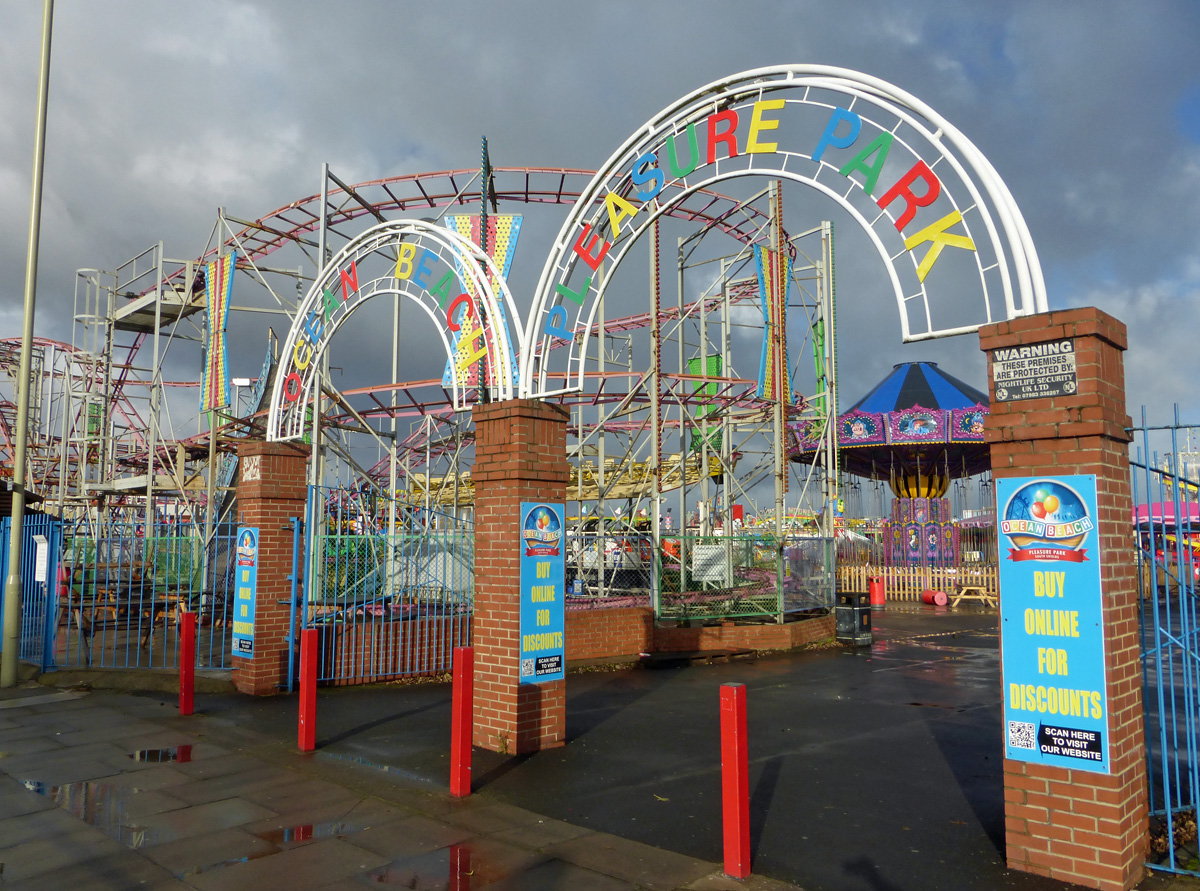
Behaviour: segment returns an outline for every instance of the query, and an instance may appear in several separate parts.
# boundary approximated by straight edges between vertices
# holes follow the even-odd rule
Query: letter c
[[[472,299],[468,293],[462,293],[451,302],[446,311],[447,325],[447,329],[453,332],[458,332],[461,326],[453,320],[453,315],[456,308],[461,304],[465,304],[463,319],[475,317],[475,307]]]

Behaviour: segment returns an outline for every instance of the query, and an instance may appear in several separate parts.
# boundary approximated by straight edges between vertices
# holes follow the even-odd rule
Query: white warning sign
[[[1073,339],[1065,339],[1061,341],[992,350],[992,369],[995,397],[998,402],[1076,394],[1077,387],[1076,358]]]

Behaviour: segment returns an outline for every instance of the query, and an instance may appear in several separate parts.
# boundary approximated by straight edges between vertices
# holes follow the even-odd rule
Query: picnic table
[[[173,614],[176,620],[186,598],[177,591],[157,589],[152,578],[144,577],[142,563],[127,564],[81,564],[65,568],[60,588],[59,609],[63,619],[76,627],[83,638],[89,642],[97,628],[108,629],[124,628],[141,631],[139,647],[144,648],[157,627]]]

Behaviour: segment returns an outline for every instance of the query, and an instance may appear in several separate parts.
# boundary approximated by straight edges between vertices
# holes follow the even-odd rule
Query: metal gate
[[[302,586],[294,585],[293,615],[298,615],[300,627],[320,630],[319,682],[338,684],[356,684],[402,677],[438,674],[451,670],[453,648],[469,643],[473,600],[474,562],[474,526],[469,519],[399,501],[393,502],[369,491],[337,487],[310,487],[307,513],[310,532]],[[296,565],[301,565],[301,536],[296,535]],[[289,674],[289,690],[294,686],[294,672]]]
[[[1200,591],[1200,501],[1197,497],[1200,465],[1190,449],[1191,429],[1176,423],[1163,427],[1147,427],[1143,409],[1142,426],[1134,429],[1135,453],[1132,476],[1136,548],[1140,598],[1151,834],[1151,849],[1146,863],[1150,868],[1200,876],[1200,851],[1197,847],[1197,806],[1200,798],[1200,615],[1197,610]]]
[[[22,526],[21,577],[22,581],[22,615],[19,658],[46,670],[54,666],[54,637],[57,587],[61,549],[61,525],[55,517],[30,513],[24,515]],[[8,576],[11,517],[5,517],[0,525],[0,580]],[[0,615],[3,615],[4,583],[0,581]]]
[[[175,668],[178,664],[178,615],[183,609],[198,613],[197,668],[231,668],[233,558],[236,526],[218,526],[207,540],[202,526],[190,523],[82,519],[64,528],[56,608],[52,619],[55,663],[61,667],[118,668]]]

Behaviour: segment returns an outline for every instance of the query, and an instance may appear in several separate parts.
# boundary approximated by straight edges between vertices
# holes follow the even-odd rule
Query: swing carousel
[[[841,472],[889,486],[893,498],[883,524],[885,557],[893,565],[957,565],[961,555],[961,528],[954,522],[948,493],[952,481],[963,481],[990,471],[989,450],[982,433],[988,409],[988,396],[930,362],[898,363],[893,370],[837,419],[838,461]],[[800,444],[791,456],[793,461],[808,462],[819,442],[819,431],[803,424],[796,432]]]

